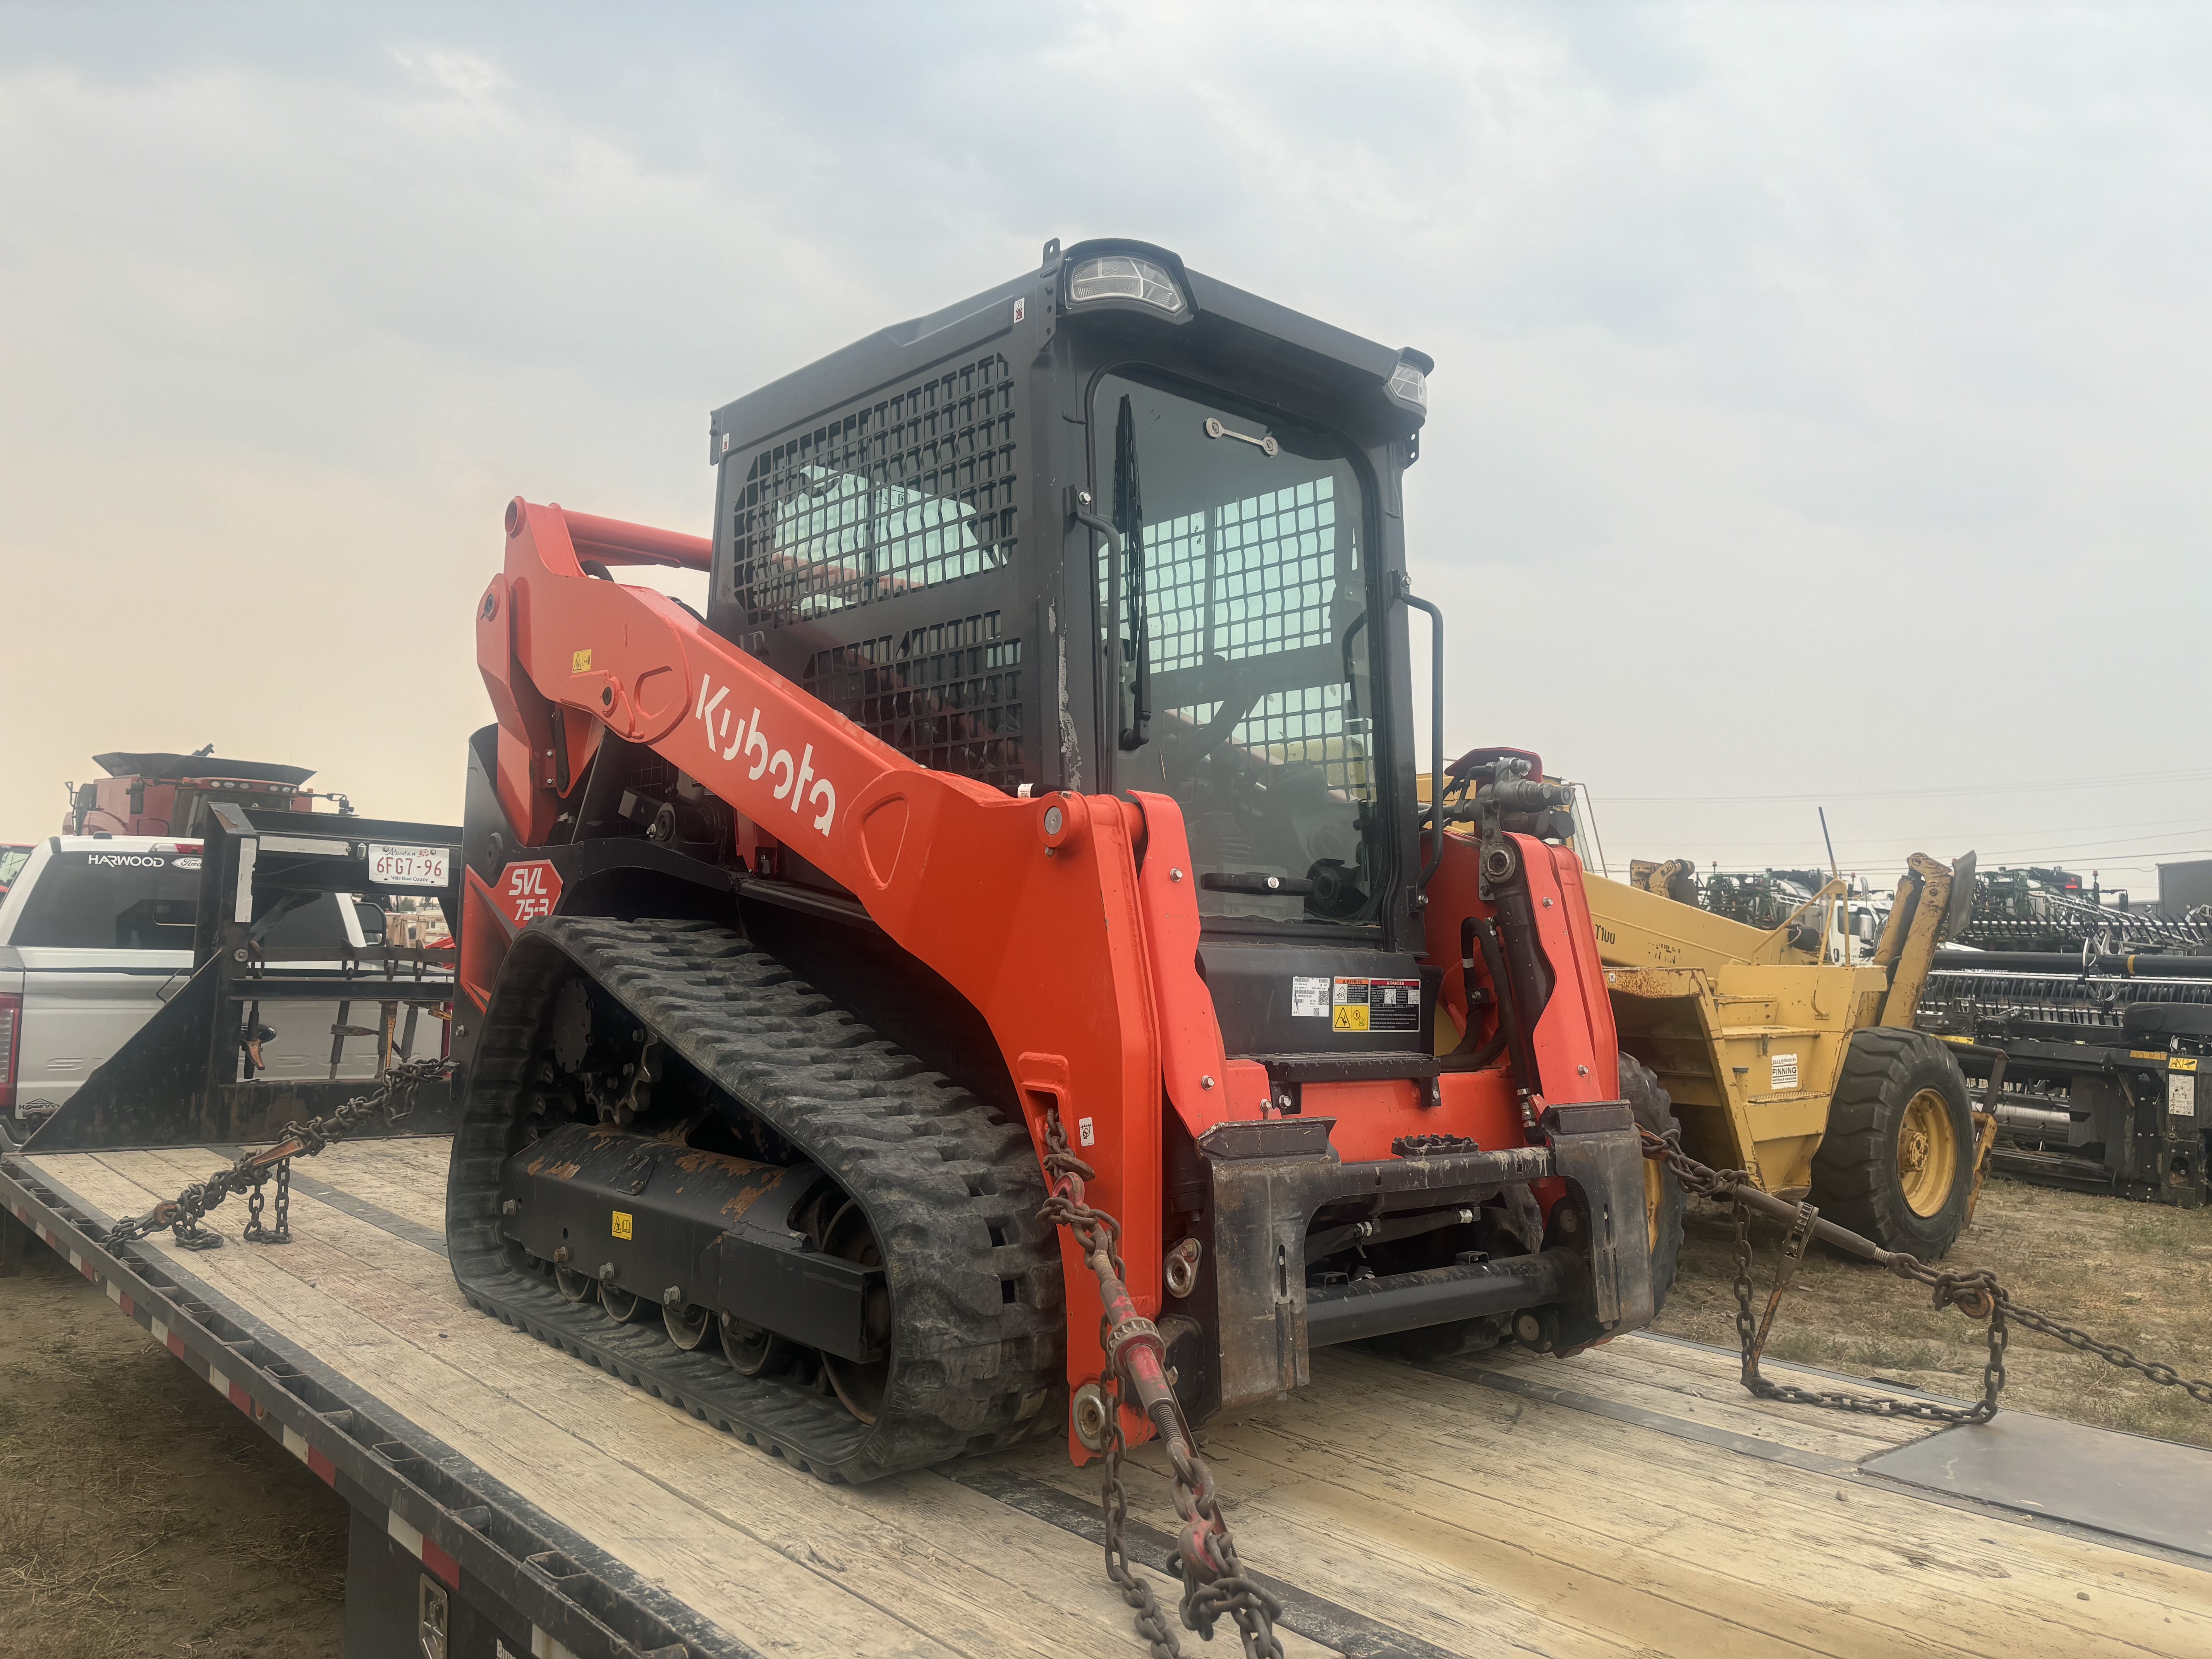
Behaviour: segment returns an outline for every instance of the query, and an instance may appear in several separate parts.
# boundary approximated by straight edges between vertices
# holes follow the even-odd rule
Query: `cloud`
[[[497,66],[469,52],[434,48],[415,49],[394,47],[391,58],[418,86],[468,101],[477,101],[506,89],[512,84],[510,77]]]
[[[1452,738],[1529,743],[1606,794],[1789,793],[1770,781],[2035,777],[2094,753],[2145,765],[2189,747],[2212,501],[2204,484],[2212,120],[2200,98],[2212,37],[2194,14],[2121,9],[1214,6],[384,9],[350,15],[140,12],[123,32],[64,11],[12,19],[0,79],[0,486],[9,501],[0,643],[15,690],[82,687],[28,735],[0,790],[0,833],[46,828],[58,784],[96,750],[206,742],[312,763],[374,810],[439,818],[458,811],[461,733],[484,719],[466,621],[511,493],[702,528],[707,410],[888,322],[928,311],[1028,266],[1045,236],[1133,233],[1172,245],[1198,267],[1372,337],[1435,354],[1434,415],[1407,495],[1415,582],[1453,618]],[[1870,834],[1911,839],[1928,812],[1883,805]],[[1797,831],[1732,809],[1731,845]],[[1653,838],[1698,831],[1653,815]]]

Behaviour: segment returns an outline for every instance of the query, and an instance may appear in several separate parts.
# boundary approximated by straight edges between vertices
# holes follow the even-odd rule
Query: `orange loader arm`
[[[991,1026],[1042,1156],[1044,1115],[1055,1107],[1079,1155],[1097,1168],[1090,1199],[1119,1219],[1130,1288],[1143,1315],[1157,1314],[1161,1298],[1162,1090],[1199,1131],[1231,1117],[1257,1118],[1267,1097],[1265,1070],[1251,1061],[1229,1066],[1210,995],[1194,965],[1199,921],[1182,818],[1172,800],[1055,794],[1018,799],[979,782],[920,767],[716,634],[666,595],[586,574],[582,562],[706,566],[709,543],[517,500],[508,507],[506,561],[477,605],[477,659],[500,721],[496,789],[510,824],[534,848],[550,839],[565,795],[577,791],[603,729],[655,751],[852,892],[887,934],[964,994]],[[1097,1284],[1062,1231],[1071,1383],[1103,1370]],[[463,978],[481,1004],[497,963],[477,961]],[[1130,1438],[1147,1437],[1150,1424],[1129,1413]]]

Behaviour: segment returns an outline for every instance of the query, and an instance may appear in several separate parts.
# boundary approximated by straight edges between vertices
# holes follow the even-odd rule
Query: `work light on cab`
[[[1384,388],[1386,396],[1401,406],[1425,417],[1428,404],[1426,376],[1434,368],[1433,360],[1423,353],[1407,348]]]
[[[1186,301],[1166,267],[1152,260],[1134,256],[1116,254],[1088,258],[1077,264],[1070,276],[1069,298],[1072,304],[1106,299],[1130,300],[1150,305],[1172,315],[1183,313]]]

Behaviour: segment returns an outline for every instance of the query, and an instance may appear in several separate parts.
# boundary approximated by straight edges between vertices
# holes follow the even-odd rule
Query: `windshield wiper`
[[[1091,512],[1092,496],[1072,485],[1067,491],[1070,517],[1104,538],[1108,547],[1107,619],[1110,633],[1109,649],[1115,680],[1119,748],[1131,751],[1147,744],[1150,711],[1148,618],[1145,587],[1142,511],[1138,489],[1133,412],[1130,398],[1122,398],[1116,429],[1112,524]],[[1122,629],[1125,610],[1131,636],[1129,648],[1125,649]],[[1127,671],[1132,653],[1134,660],[1133,677]]]

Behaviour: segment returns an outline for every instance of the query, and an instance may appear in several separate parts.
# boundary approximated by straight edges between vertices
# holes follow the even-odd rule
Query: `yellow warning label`
[[[1332,1030],[1338,1032],[1418,1032],[1421,1022],[1420,981],[1346,976],[1335,976],[1331,982]]]
[[[629,1241],[633,1236],[633,1218],[630,1212],[613,1212],[611,1229],[613,1237]]]
[[[572,657],[572,673],[582,673],[591,671],[592,665],[592,652],[589,647],[574,652]]]
[[[2169,1059],[2169,1072],[2196,1073],[2198,1069],[2198,1058],[2194,1056],[2176,1056]]]
[[[2130,1050],[2130,1057],[2137,1060],[2154,1061],[2163,1061],[2168,1058],[2166,1050]]]

